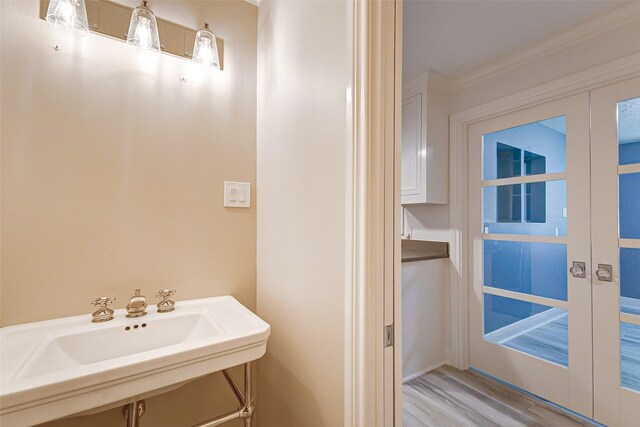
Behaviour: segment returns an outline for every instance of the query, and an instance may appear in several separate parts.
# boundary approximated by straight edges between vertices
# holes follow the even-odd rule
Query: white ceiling
[[[449,0],[405,0],[403,18],[403,78],[407,80],[429,69],[433,70],[450,78],[455,78],[514,53],[572,27],[585,22],[629,2],[613,0]]]

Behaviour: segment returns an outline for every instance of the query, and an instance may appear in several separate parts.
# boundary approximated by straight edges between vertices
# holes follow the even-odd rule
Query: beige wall
[[[156,1],[151,4],[157,15],[196,29],[207,19],[214,31],[225,40],[225,71],[208,73],[198,85],[178,81],[186,61],[165,55],[148,62],[126,44],[93,34],[80,39],[62,35],[38,18],[38,1],[1,1],[1,174],[2,181],[1,208],[1,318],[2,326],[92,312],[89,302],[99,295],[116,295],[118,308],[124,307],[134,287],[140,287],[153,304],[158,288],[176,287],[178,300],[229,294],[255,310],[256,208],[231,210],[223,208],[223,180],[255,182],[257,7],[243,1]],[[169,426],[189,425],[236,406],[230,393],[219,394],[222,385],[218,375],[189,384],[179,391],[151,400],[142,425]],[[119,409],[99,416],[54,423],[58,426],[119,425]],[[61,42],[62,52],[53,52],[53,42]]]
[[[347,86],[351,71],[349,60],[348,2],[268,0],[261,3],[259,14],[258,55],[258,178],[260,207],[258,213],[258,314],[271,325],[272,331],[266,355],[259,362],[258,392],[260,396],[258,418],[260,427],[335,427],[344,425],[345,318],[347,213],[347,167],[351,143],[347,136]]]

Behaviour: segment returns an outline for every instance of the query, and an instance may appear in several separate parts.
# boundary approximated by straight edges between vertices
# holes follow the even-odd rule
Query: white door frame
[[[350,169],[352,170],[348,218],[351,225],[348,253],[351,267],[347,281],[352,287],[345,289],[345,426],[362,427],[402,426],[400,346],[397,339],[394,346],[385,348],[384,339],[385,325],[394,325],[396,338],[401,336],[398,319],[400,319],[398,291],[400,287],[400,240],[399,117],[401,93],[401,0],[381,1],[352,1],[353,43],[353,74],[350,78],[349,103],[353,146]]]
[[[529,89],[450,115],[450,220],[451,234],[450,255],[451,263],[449,292],[450,310],[449,324],[451,364],[460,369],[468,369],[469,362],[468,297],[471,285],[469,271],[468,246],[469,242],[468,217],[468,171],[467,148],[468,126],[472,124],[524,108],[530,107],[635,77],[640,75],[640,53],[638,53]]]

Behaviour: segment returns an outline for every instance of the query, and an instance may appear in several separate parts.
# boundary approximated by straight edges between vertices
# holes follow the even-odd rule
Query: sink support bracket
[[[255,411],[252,394],[252,375],[251,362],[244,363],[244,394],[240,389],[230,374],[227,370],[222,370],[222,373],[241,406],[238,410],[233,411],[227,414],[211,419],[195,425],[192,427],[215,427],[237,419],[242,419],[244,423],[244,427],[251,427],[253,416]]]
[[[146,405],[144,399],[139,401],[131,402],[123,407],[123,416],[127,423],[127,427],[139,427],[139,420],[144,414],[146,410]]]
[[[255,411],[252,394],[252,375],[251,362],[244,363],[244,394],[240,389],[231,375],[226,369],[221,371],[224,377],[238,401],[240,405],[240,408],[224,415],[213,418],[192,427],[215,427],[237,419],[242,419],[245,427],[251,427],[254,411]],[[139,419],[145,413],[146,407],[144,399],[127,404],[123,408],[123,416],[127,423],[127,427],[139,427]]]

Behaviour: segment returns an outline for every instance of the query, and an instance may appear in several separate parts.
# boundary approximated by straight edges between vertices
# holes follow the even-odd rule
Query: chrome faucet
[[[131,297],[129,303],[126,307],[127,313],[126,317],[131,318],[143,316],[147,314],[146,310],[147,306],[146,300],[145,296],[141,295],[141,289],[135,289],[135,296]]]
[[[107,308],[107,304],[108,305],[112,304],[116,299],[116,297],[100,297],[92,301],[91,305],[100,307],[96,311],[92,313],[92,322],[97,323],[108,321],[114,319],[114,310]]]

